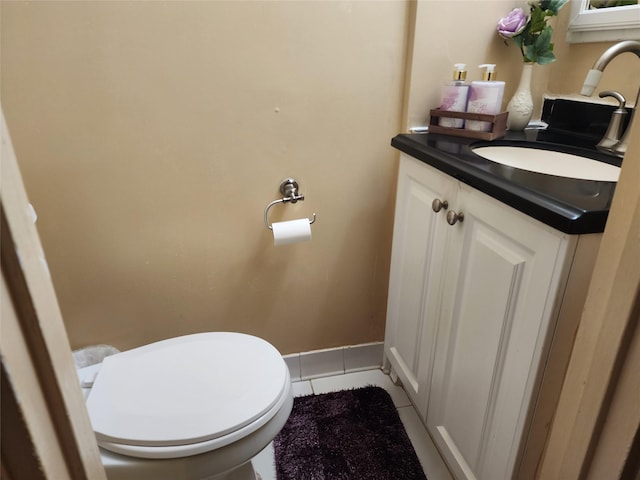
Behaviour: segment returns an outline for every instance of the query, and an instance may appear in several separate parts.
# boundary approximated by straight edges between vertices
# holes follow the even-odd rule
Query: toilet
[[[213,332],[188,335],[161,341],[106,357],[101,364],[81,369],[79,375],[85,391],[86,405],[100,450],[108,480],[254,480],[258,477],[250,460],[270,443],[287,421],[293,405],[292,387],[288,368],[279,352],[265,340],[246,334],[227,332]]]

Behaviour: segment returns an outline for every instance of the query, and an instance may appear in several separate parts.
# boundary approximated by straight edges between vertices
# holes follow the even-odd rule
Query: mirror
[[[571,0],[570,19],[566,39],[568,43],[578,43],[625,40],[640,40],[640,5],[637,0],[628,1],[624,0]]]

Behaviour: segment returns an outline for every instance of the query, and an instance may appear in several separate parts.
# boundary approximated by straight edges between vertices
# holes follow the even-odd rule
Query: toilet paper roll
[[[306,218],[305,218],[282,222],[276,222],[272,224],[272,227],[274,239],[274,245],[278,246],[283,245],[302,242],[311,240],[311,232],[310,221]]]

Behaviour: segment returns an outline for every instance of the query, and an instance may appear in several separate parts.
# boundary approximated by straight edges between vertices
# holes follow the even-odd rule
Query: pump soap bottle
[[[464,112],[466,109],[469,90],[469,86],[465,81],[467,72],[465,64],[458,63],[454,65],[453,78],[453,82],[441,88],[441,97],[440,110],[447,111]],[[443,127],[456,128],[462,128],[464,125],[464,119],[440,117],[439,121],[439,125]]]
[[[495,80],[495,64],[481,64],[478,68],[484,68],[483,81],[472,81],[470,86],[469,97],[467,105],[467,112],[471,113],[494,114],[500,113],[504,90],[505,82]],[[467,120],[465,124],[465,129],[477,131],[491,131],[491,122],[472,120]]]

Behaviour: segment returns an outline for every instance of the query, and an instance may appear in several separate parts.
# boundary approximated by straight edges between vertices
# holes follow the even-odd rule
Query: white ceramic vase
[[[514,131],[523,131],[531,118],[533,110],[533,102],[531,92],[531,80],[533,69],[533,63],[524,63],[520,81],[516,91],[507,106],[508,115],[507,124],[508,129]]]

